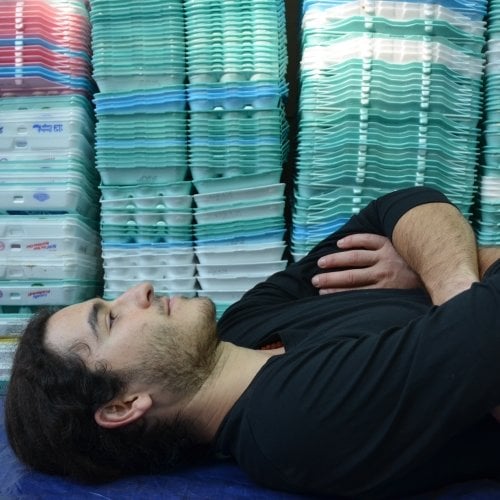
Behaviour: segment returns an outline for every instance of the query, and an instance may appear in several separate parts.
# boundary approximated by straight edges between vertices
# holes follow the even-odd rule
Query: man
[[[272,488],[305,493],[356,497],[399,496],[470,478],[495,477],[500,464],[500,429],[494,418],[500,404],[500,263],[495,264],[497,250],[478,251],[469,225],[443,195],[431,189],[411,188],[387,195],[374,202],[301,260],[255,287],[225,313],[216,328],[213,305],[207,299],[157,298],[150,284],[138,285],[111,303],[96,299],[36,317],[26,330],[16,354],[6,405],[7,431],[13,448],[24,462],[46,472],[68,474],[84,480],[105,480],[127,473],[164,470],[167,466],[197,458],[207,448],[219,454],[232,456],[257,482]],[[317,286],[330,289],[332,276],[321,276],[321,266],[342,265],[342,257],[332,254],[365,238],[369,247],[378,236],[390,237],[395,249],[418,275],[427,289],[365,289],[320,295]],[[274,349],[260,349],[278,342]],[[348,270],[345,280],[355,275]]]

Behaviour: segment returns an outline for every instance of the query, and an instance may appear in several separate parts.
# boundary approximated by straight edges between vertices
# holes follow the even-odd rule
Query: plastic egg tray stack
[[[95,89],[91,78],[90,37],[90,26],[88,12],[85,0],[22,0],[3,0],[0,4],[0,96],[43,94],[49,93],[79,93],[89,96]]]
[[[500,237],[498,229],[500,222],[500,5],[498,1],[490,0],[487,21],[487,34],[485,80],[485,95],[483,133],[483,152],[481,156],[480,177],[480,192],[478,197],[477,212],[475,216],[475,226],[477,239],[481,245],[500,245]]]
[[[303,3],[300,117],[291,250],[296,260],[368,202],[386,192],[411,185],[430,185],[442,190],[469,216],[477,173],[479,126],[483,101],[481,82],[484,70],[485,16],[485,1],[433,3],[374,1],[349,2],[308,0]]]
[[[98,231],[98,176],[94,164],[94,115],[89,98],[95,88],[91,75],[89,14],[84,1],[25,0],[21,1],[5,0],[0,5],[0,391],[4,388],[8,378],[17,338],[30,315],[41,306],[64,306],[95,296],[102,288],[102,267]]]
[[[96,165],[101,177],[101,232],[104,267],[104,298],[115,298],[135,283],[146,280],[152,282],[156,291],[195,296],[196,285],[192,229],[192,185],[188,178],[187,139],[187,118],[185,84],[185,43],[183,6],[181,0],[154,0],[123,2],[104,0],[91,0],[91,13],[94,77],[99,89],[94,97],[97,121],[96,128]]]
[[[283,165],[288,153],[288,126],[283,107],[283,101],[288,92],[285,77],[287,58],[284,2],[279,0],[233,2],[206,0],[185,0],[189,119],[189,166],[195,189],[194,232],[196,246],[198,294],[209,296],[215,303],[219,315],[252,286],[287,264],[283,259],[285,226],[284,213],[284,185],[280,183]]]

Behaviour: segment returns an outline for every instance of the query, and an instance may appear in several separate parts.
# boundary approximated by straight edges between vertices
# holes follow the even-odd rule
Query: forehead
[[[67,352],[77,344],[83,342],[91,347],[94,340],[91,327],[89,320],[92,316],[97,304],[100,303],[96,300],[91,300],[85,302],[65,307],[52,315],[47,324],[45,340],[48,346],[60,352]]]

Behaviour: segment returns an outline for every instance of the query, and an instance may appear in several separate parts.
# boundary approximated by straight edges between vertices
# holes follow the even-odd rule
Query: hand
[[[313,277],[312,281],[314,286],[320,289],[318,294],[325,294],[356,289],[391,288],[415,288],[423,286],[417,274],[411,269],[397,252],[388,238],[374,234],[353,234],[338,241],[337,245],[343,251],[327,255],[319,259],[318,266],[322,269],[333,271],[319,274]],[[344,270],[335,270],[343,267]]]

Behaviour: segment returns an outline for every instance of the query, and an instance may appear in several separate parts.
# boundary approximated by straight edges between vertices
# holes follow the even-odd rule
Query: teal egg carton
[[[229,191],[247,188],[266,186],[276,184],[281,180],[282,172],[281,164],[274,169],[267,169],[265,172],[235,175],[230,175],[219,178],[217,177],[199,180],[194,180],[193,184],[199,194],[208,194],[223,191]]]
[[[195,244],[199,246],[209,246],[221,244],[228,245],[255,245],[282,244],[286,231],[283,227],[271,229],[266,229],[247,230],[243,233],[231,235],[221,235],[213,234],[203,238],[196,238]]]
[[[184,85],[180,85],[176,87],[172,86],[167,88],[137,91],[133,92],[109,92],[104,94],[100,93],[95,94],[94,99],[96,107],[96,112],[99,117],[99,121],[108,116],[113,116],[134,113],[134,122],[142,118],[156,119],[150,114],[163,114],[159,119],[166,120],[167,118],[178,119],[186,118],[182,113],[186,106],[186,94]],[[129,116],[126,121],[130,120]],[[147,113],[146,117],[143,116]]]
[[[431,36],[436,39],[444,38],[463,50],[472,53],[482,50],[484,43],[485,24],[481,25],[479,29],[474,29],[477,25],[457,27],[446,21],[420,19],[404,21],[392,20],[377,16],[353,16],[331,20],[319,29],[303,29],[303,36],[307,45],[323,45],[343,35],[353,33],[380,33],[396,37],[421,36]]]
[[[192,84],[188,85],[188,102],[192,111],[204,111],[211,110],[215,108],[234,110],[251,108],[256,109],[268,109],[272,107],[277,107],[282,99],[286,98],[288,86],[284,83],[270,82],[261,81],[259,82],[251,82],[211,84]]]
[[[191,194],[193,186],[192,181],[182,181],[175,183],[158,184],[154,185],[145,183],[120,186],[109,185],[107,186],[101,185],[100,189],[103,199],[108,200],[128,198],[132,200],[136,197],[163,197],[186,196]]]
[[[128,154],[128,164],[125,154],[122,158],[115,161],[109,161],[104,158],[97,165],[101,178],[101,182],[103,186],[126,186],[135,185],[143,183],[150,185],[163,185],[167,183],[176,183],[184,181],[188,170],[186,161],[181,157],[177,160],[176,164],[172,165],[172,160],[168,154],[159,155],[159,158],[151,158],[147,151],[140,155],[135,155],[132,159]],[[154,165],[152,159],[156,160]]]
[[[473,20],[482,20],[486,14],[488,3],[484,0],[440,0],[440,1],[430,5],[434,6],[437,5],[461,14]],[[339,0],[335,1],[329,0],[304,0],[302,4],[302,10],[305,16],[309,11],[317,12],[321,15],[326,15],[323,13],[333,6],[343,5],[346,0]],[[408,4],[416,3],[412,0],[409,0]],[[430,4],[422,4],[426,6]],[[422,2],[416,2],[419,4]]]

